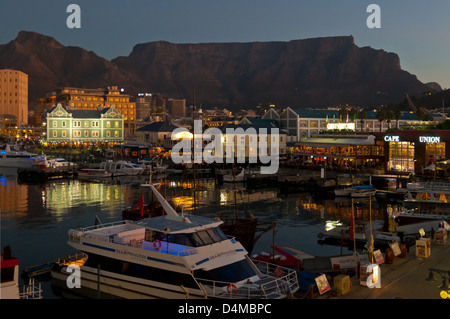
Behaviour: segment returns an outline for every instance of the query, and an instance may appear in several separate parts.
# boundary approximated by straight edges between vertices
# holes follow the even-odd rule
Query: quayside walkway
[[[450,276],[450,242],[443,245],[436,245],[433,239],[431,241],[431,253],[429,257],[421,259],[416,257],[416,246],[411,246],[405,258],[395,257],[392,264],[388,264],[384,263],[380,265],[381,275],[381,288],[369,288],[365,286],[361,286],[358,278],[354,277],[351,278],[352,288],[347,293],[337,296],[333,294],[327,293],[319,297],[321,299],[423,299],[450,299],[450,284],[449,280]],[[447,287],[443,286],[445,276],[447,279]]]

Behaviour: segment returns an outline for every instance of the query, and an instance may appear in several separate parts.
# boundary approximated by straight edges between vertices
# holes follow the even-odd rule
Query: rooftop
[[[137,131],[144,132],[173,132],[177,127],[167,122],[153,122],[153,123],[146,125],[145,126],[138,129]]]

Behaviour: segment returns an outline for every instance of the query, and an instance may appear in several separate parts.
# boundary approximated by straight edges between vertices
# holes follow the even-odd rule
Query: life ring
[[[283,273],[280,267],[276,267],[274,270],[274,272],[275,276],[279,278],[281,277]]]
[[[157,240],[154,240],[153,244],[155,249],[159,250],[161,248],[161,244],[160,240],[156,239]]]
[[[236,294],[237,292],[237,287],[232,283],[230,283],[227,287],[227,292],[230,294]]]

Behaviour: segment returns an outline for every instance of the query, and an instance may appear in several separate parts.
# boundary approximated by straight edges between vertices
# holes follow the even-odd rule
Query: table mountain
[[[357,47],[352,36],[317,38],[284,42],[174,44],[163,41],[136,44],[129,56],[116,58],[110,61],[98,56],[93,52],[77,47],[63,46],[53,38],[31,32],[20,32],[15,40],[0,46],[0,68],[13,67],[29,74],[30,102],[61,86],[102,87],[113,85],[124,86],[131,95],[140,92],[158,92],[169,97],[186,98],[188,102],[192,102],[192,93],[195,86],[197,104],[245,108],[267,103],[294,107],[339,105],[337,104],[370,105],[393,103],[403,101],[406,91],[411,96],[418,96],[430,89],[413,75],[401,69],[399,55],[367,47]]]

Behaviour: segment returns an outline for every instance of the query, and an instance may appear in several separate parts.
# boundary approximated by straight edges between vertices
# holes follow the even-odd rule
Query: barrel
[[[388,264],[393,264],[394,258],[394,254],[391,248],[387,248],[385,251],[385,263]]]
[[[400,243],[400,248],[401,252],[400,257],[402,258],[406,258],[408,250],[406,244],[402,243],[401,245]]]

